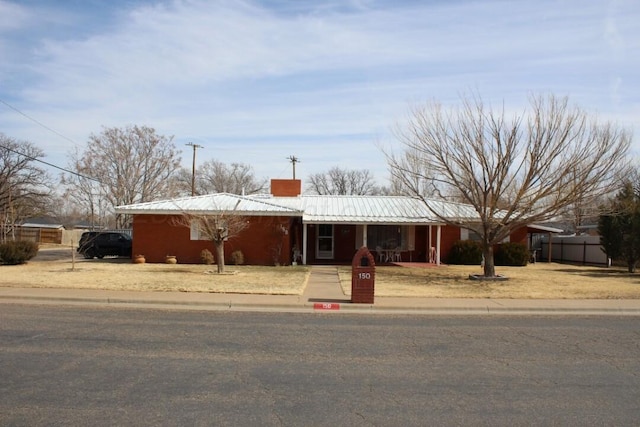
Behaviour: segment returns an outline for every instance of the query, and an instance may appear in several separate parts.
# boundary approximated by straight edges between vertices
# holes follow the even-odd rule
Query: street
[[[26,305],[3,305],[0,314],[0,425],[317,425],[638,425],[640,421],[640,324],[638,317],[416,316],[216,312],[136,310]]]

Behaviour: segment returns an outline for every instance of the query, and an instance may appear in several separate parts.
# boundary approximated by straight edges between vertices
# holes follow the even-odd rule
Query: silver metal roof
[[[237,212],[247,216],[301,216],[302,212],[292,207],[279,205],[267,198],[258,198],[225,193],[218,193],[207,195],[197,196],[119,206],[114,210],[118,213],[127,214],[174,214],[179,213],[202,214]]]
[[[258,195],[242,196],[223,193],[191,197],[121,206],[116,207],[116,213],[129,214],[171,214],[182,213],[201,214],[234,211],[247,216],[301,216],[304,223],[394,224],[443,224],[442,220],[430,210],[423,200],[404,196],[371,196],[303,195],[295,197],[278,197],[267,195]],[[478,216],[471,206],[443,201],[430,200],[428,205],[440,215],[452,220],[477,220]]]

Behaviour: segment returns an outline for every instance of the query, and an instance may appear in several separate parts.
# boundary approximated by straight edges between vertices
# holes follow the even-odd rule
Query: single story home
[[[189,227],[176,221],[185,213],[193,215],[235,214],[247,219],[247,227],[237,236],[225,242],[225,261],[229,262],[234,251],[241,250],[246,264],[261,265],[288,265],[295,262],[305,264],[337,264],[350,263],[356,251],[365,245],[375,254],[377,262],[395,261],[440,263],[446,256],[455,241],[473,238],[466,229],[445,224],[419,199],[403,196],[365,196],[301,195],[301,180],[275,180],[271,181],[271,194],[245,196],[222,193],[127,205],[116,207],[116,213],[132,215],[133,243],[133,254],[143,254],[148,262],[164,262],[166,255],[175,255],[180,263],[201,263],[201,250],[207,249],[214,253],[213,243],[201,237],[196,224]],[[434,200],[431,206],[448,219],[465,222],[477,219],[477,214],[470,205]],[[527,244],[529,233],[535,231],[530,226],[513,232],[509,240]]]

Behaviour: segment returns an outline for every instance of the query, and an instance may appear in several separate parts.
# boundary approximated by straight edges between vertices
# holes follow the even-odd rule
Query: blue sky
[[[250,164],[259,178],[290,178],[289,155],[298,156],[297,178],[336,167],[371,170],[382,185],[388,175],[381,148],[398,146],[390,130],[406,118],[411,106],[433,101],[457,105],[462,94],[477,93],[487,102],[521,112],[530,93],[568,95],[572,102],[635,133],[634,156],[640,152],[640,3],[636,0],[600,1],[567,0],[509,1],[473,0],[299,0],[242,1],[224,0],[26,0],[14,1],[0,0],[0,113],[0,133],[32,142],[47,152],[46,161],[66,167],[70,151],[83,149],[90,134],[100,132],[103,126],[147,125],[168,136],[174,136],[186,167],[190,167],[192,151],[187,142],[199,143],[198,163],[209,159]],[[12,108],[47,126],[41,126]]]

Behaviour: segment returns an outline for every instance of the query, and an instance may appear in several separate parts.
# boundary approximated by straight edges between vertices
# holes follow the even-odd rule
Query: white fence
[[[551,262],[559,262],[600,265],[608,265],[608,259],[600,244],[600,236],[553,236],[551,240]],[[539,251],[537,258],[542,261],[549,261],[549,240],[548,236],[544,236],[540,241],[541,254]]]

